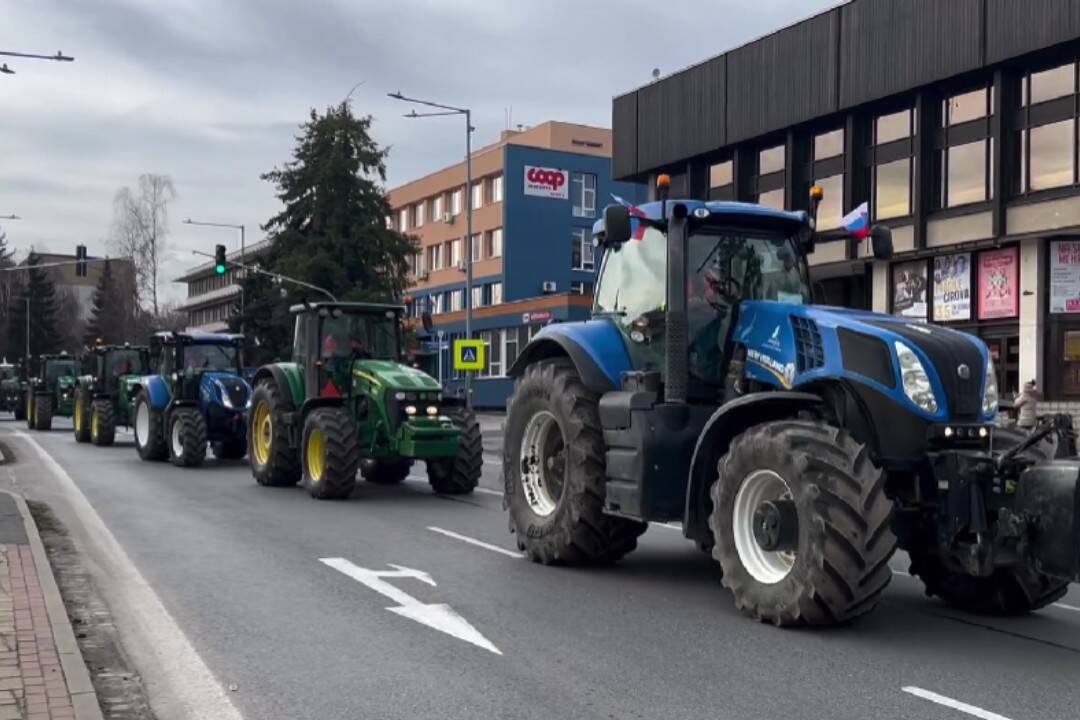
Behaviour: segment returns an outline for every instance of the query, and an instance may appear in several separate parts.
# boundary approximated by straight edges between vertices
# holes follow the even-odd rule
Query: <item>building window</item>
[[[913,142],[914,130],[914,111],[910,107],[900,111],[877,117],[874,123],[874,137],[872,178],[873,214],[875,219],[879,220],[909,216],[912,212],[912,192],[915,166]]]
[[[842,128],[817,135],[814,140],[814,161],[819,161],[826,160],[830,158],[843,155],[844,151],[844,130]]]
[[[460,266],[463,264],[462,243],[462,239],[455,239],[450,242],[450,265],[455,268]]]
[[[576,295],[592,295],[594,286],[593,282],[573,281],[570,284],[571,294]]]
[[[571,268],[577,270],[590,271],[594,270],[594,250],[591,239],[589,230],[584,228],[573,228],[572,233],[571,247],[572,253],[572,257]]]
[[[419,202],[413,206],[413,217],[412,224],[414,228],[419,228],[423,226],[425,219],[425,202]]]
[[[732,159],[710,165],[709,172],[709,200],[734,200],[734,172]]]
[[[780,145],[759,152],[759,175],[766,175],[777,172],[782,172],[785,168],[785,145]]]
[[[841,224],[844,215],[843,186],[844,177],[842,173],[814,181],[823,191],[823,197],[818,207],[817,226],[820,230],[826,230],[838,228]]]
[[[472,196],[472,209],[480,209],[483,205],[483,183],[474,183],[472,187],[471,198]]]
[[[592,174],[572,172],[571,177],[571,187],[572,213],[574,217],[596,217],[596,175]]]
[[[492,201],[496,203],[498,202],[502,202],[503,198],[503,177],[501,174],[496,176],[492,179]]]
[[[505,330],[504,356],[505,366],[509,369],[516,360],[520,345],[520,339],[523,331],[527,331],[525,327],[518,327]]]
[[[840,226],[844,213],[844,174],[845,168],[844,145],[844,130],[841,128],[816,135],[813,141],[813,152],[812,175],[815,179],[814,184],[822,188],[824,192],[823,198],[818,208],[817,225],[822,230],[832,229]]]
[[[784,145],[780,145],[762,150],[758,154],[758,175],[756,180],[757,200],[758,204],[775,209],[785,209],[786,199],[784,188],[785,182],[785,155],[786,149]]]
[[[911,190],[913,158],[905,158],[900,160],[875,166],[875,201],[874,206],[876,219],[886,219],[911,215]]]
[[[462,311],[464,308],[464,290],[460,289],[451,291],[450,296],[450,312]]]
[[[488,373],[489,377],[503,377],[502,350],[502,346],[506,331],[502,330],[498,330],[491,333],[492,341],[489,346]]]
[[[761,193],[758,198],[758,204],[767,207],[779,210],[785,209],[785,191],[782,187],[777,189]]]
[[[436,293],[430,296],[431,306],[431,311],[433,315],[436,315],[444,313],[443,293]]]
[[[1077,142],[1076,135],[1077,111],[1075,96],[1077,92],[1077,73],[1075,62],[1024,76],[1021,84],[1020,178],[1016,186],[1023,193],[1073,185],[1077,183]]]
[[[422,274],[424,271],[423,252],[413,252],[411,263],[413,272],[416,276]]]
[[[405,232],[408,228],[407,218],[408,216],[408,208],[403,208],[398,211],[398,225],[397,230],[400,232]]]
[[[477,262],[483,259],[483,250],[482,235],[478,233],[472,236],[471,249],[471,258],[473,262]]]
[[[898,140],[913,137],[913,110],[909,108],[895,113],[877,117],[875,121],[875,145],[881,145]]]
[[[456,216],[462,213],[462,189],[455,189],[451,194],[451,203],[450,212],[452,216]]]
[[[940,150],[941,174],[941,207],[952,207],[985,201],[993,197],[992,164],[993,141],[990,135],[990,124],[987,119],[992,115],[993,88],[983,87],[975,90],[951,96],[942,101],[942,124],[944,129],[935,142]]]
[[[472,287],[472,307],[476,308],[484,306],[483,299],[483,291],[484,289],[482,285],[476,285]]]
[[[440,222],[443,220],[444,210],[444,203],[443,196],[440,194],[431,200],[432,211],[431,212],[431,217],[433,222]]]
[[[493,258],[501,257],[502,253],[503,237],[503,232],[502,228],[497,228],[486,233],[486,257]]]
[[[442,269],[442,244],[436,244],[428,247],[428,260],[427,265],[432,272],[437,271]]]
[[[1025,76],[1022,80],[1022,95],[1021,102],[1022,106],[1032,105],[1076,94],[1076,86],[1077,76],[1075,63],[1070,63],[1065,65]]]

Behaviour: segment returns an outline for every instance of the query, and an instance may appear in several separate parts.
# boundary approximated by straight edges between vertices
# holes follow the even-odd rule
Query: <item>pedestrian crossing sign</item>
[[[455,370],[467,370],[478,371],[483,370],[485,363],[485,347],[482,340],[454,340],[453,366]]]

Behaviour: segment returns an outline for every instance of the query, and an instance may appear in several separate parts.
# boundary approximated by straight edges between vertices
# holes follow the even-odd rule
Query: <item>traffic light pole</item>
[[[250,266],[234,261],[227,261],[226,265],[238,267],[248,272],[255,273],[267,276],[279,282],[287,282],[325,294],[333,302],[338,302],[336,297],[327,290],[318,286],[278,273],[262,270],[261,268]],[[196,250],[192,250],[192,254],[217,260],[216,256],[208,253],[204,253]]]

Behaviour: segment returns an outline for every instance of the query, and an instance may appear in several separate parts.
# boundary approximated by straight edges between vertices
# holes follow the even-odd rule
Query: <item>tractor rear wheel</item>
[[[97,446],[110,446],[114,443],[116,426],[114,405],[110,399],[100,399],[92,401],[91,408],[91,422],[90,433],[92,443]]]
[[[52,396],[44,394],[34,395],[33,404],[33,415],[34,419],[33,426],[35,430],[47,431],[51,430],[53,409],[52,404]]]
[[[547,564],[591,565],[612,563],[634,549],[647,524],[607,515],[603,511],[605,492],[604,442],[599,418],[597,396],[585,387],[571,361],[561,358],[530,364],[516,384],[508,405],[504,445],[505,506],[509,509],[509,529],[517,535],[517,545],[535,562]]]
[[[1030,564],[1014,567],[1000,567],[989,577],[976,577],[949,570],[937,556],[912,552],[909,573],[923,581],[927,597],[937,596],[947,604],[962,610],[985,615],[1008,616],[1021,615],[1040,609],[1057,601],[1067,593],[1069,582],[1052,578],[1036,571]]]
[[[34,396],[32,391],[27,393],[26,400],[26,407],[25,418],[28,429],[34,429]]]
[[[708,522],[716,541],[712,553],[723,569],[722,584],[731,591],[740,610],[758,620],[779,625],[833,625],[847,622],[874,609],[893,574],[888,564],[897,544],[890,526],[892,503],[884,494],[885,473],[874,465],[866,449],[845,431],[822,423],[790,420],[757,425],[736,437],[718,465],[718,478],[711,489],[712,511]]]
[[[427,461],[429,483],[436,493],[450,495],[471,493],[477,486],[481,475],[483,463],[483,451],[482,436],[479,425],[473,413],[465,407],[451,407],[445,414],[452,420],[459,431],[460,437],[458,452],[454,457]]]
[[[162,409],[153,407],[147,390],[143,389],[138,394],[135,401],[133,413],[133,430],[136,449],[141,459],[148,461],[160,461],[167,459],[168,451],[164,436],[164,426]]]
[[[179,467],[193,467],[201,465],[205,458],[207,446],[207,429],[204,417],[198,409],[193,407],[181,407],[172,411],[169,420],[169,440],[168,445],[170,462]]]
[[[90,441],[90,407],[89,392],[84,388],[80,388],[76,390],[73,417],[74,436],[77,443],[85,443]]]
[[[398,484],[404,481],[408,475],[412,465],[412,460],[389,461],[365,460],[360,463],[360,471],[365,481],[380,485],[391,485]]]
[[[216,441],[211,444],[212,450],[216,458],[224,460],[243,458],[247,451],[247,443],[246,438],[241,437],[223,441]]]
[[[317,499],[347,499],[355,487],[361,451],[354,420],[344,409],[323,407],[313,410],[305,421],[302,446],[302,459],[304,480],[308,483],[310,495]]]
[[[255,387],[252,398],[247,435],[249,465],[257,483],[264,486],[295,486],[301,479],[299,459],[295,450],[289,446],[288,428],[283,420],[287,406],[275,382],[266,379]]]

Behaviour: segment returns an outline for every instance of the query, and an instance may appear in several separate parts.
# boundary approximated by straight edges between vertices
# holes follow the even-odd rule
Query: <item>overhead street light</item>
[[[4,64],[0,65],[0,74],[7,74],[11,75],[15,74],[15,71],[11,70],[5,62]]]
[[[23,219],[19,216],[15,214],[9,214],[11,215],[0,216],[0,219],[13,220],[19,220]]]
[[[54,55],[46,55],[30,53],[24,53],[9,51],[0,51],[0,56],[4,56],[28,59],[67,62],[73,62],[75,58],[65,55],[59,51]],[[14,75],[15,71],[9,68],[7,63],[0,65],[0,74]]]
[[[466,240],[465,261],[466,271],[465,306],[465,333],[467,339],[472,339],[472,303],[473,269],[472,262],[473,252],[472,211],[473,207],[472,198],[473,188],[471,154],[471,133],[474,129],[471,124],[471,110],[405,96],[400,92],[388,93],[389,97],[401,101],[438,109],[438,112],[417,113],[415,109],[403,116],[410,119],[454,115],[464,115],[466,128],[465,143],[466,185],[463,200],[466,210]],[[472,390],[471,381],[472,371],[465,371],[465,398],[467,408],[472,409]]]
[[[181,222],[186,225],[225,228],[235,229],[240,231],[240,264],[242,268],[246,268],[245,225],[224,223],[197,221],[187,218]],[[241,324],[241,331],[243,331],[243,317],[245,310],[245,298],[244,287],[240,283],[240,302]]]

